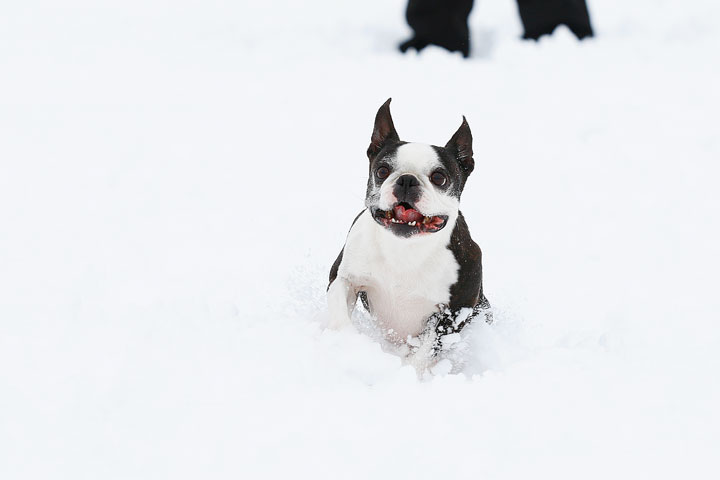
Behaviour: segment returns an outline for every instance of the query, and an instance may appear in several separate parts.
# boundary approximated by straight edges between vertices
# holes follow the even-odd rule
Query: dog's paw
[[[354,330],[354,327],[352,323],[349,319],[346,319],[330,317],[326,325],[325,329],[332,331],[345,331]]]
[[[325,330],[336,331],[355,330],[354,325],[350,316],[344,313],[346,311],[328,311],[326,317],[324,328]]]
[[[438,360],[435,349],[436,337],[434,331],[428,331],[417,337],[407,337],[406,342],[408,352],[405,357],[404,363],[411,365],[416,369],[418,376],[422,378],[435,364]]]
[[[434,377],[447,375],[453,373],[456,369],[452,360],[435,355],[426,355],[427,352],[420,351],[409,355],[405,359],[405,364],[410,365],[414,367],[419,378],[423,380],[430,380]]]
[[[429,368],[430,373],[434,376],[444,376],[449,374],[453,372],[454,366],[451,360],[447,359],[446,357],[435,362],[433,366]]]

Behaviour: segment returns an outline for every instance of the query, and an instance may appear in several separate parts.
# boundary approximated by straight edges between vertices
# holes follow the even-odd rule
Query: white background
[[[590,0],[597,38],[578,43],[564,27],[538,43],[520,41],[521,26],[512,0],[479,0],[470,18],[474,53],[468,61],[436,48],[401,56],[394,47],[410,34],[403,17],[404,0],[212,1],[66,1],[5,2],[0,20],[0,479],[326,478],[718,478],[720,336],[718,190],[720,82],[720,8],[715,1]],[[325,277],[363,200],[367,171],[366,151],[377,107],[392,95],[395,123],[402,139],[444,145],[466,114],[474,134],[475,165],[461,207],[484,254],[486,294],[496,309],[495,325],[477,324],[465,334],[469,357],[462,373],[419,381],[414,370],[365,334],[323,332]]]

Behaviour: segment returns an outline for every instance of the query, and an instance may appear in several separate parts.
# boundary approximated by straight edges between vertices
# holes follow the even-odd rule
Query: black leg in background
[[[558,25],[565,24],[580,39],[593,35],[588,9],[585,0],[517,0],[520,16],[525,30],[523,38],[536,40],[544,34],[551,34]]]

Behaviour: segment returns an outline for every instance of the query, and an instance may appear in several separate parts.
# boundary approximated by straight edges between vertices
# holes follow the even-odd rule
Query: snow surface
[[[720,400],[719,199],[720,7],[716,1],[590,0],[597,38],[578,44],[565,27],[537,44],[519,41],[520,25],[512,0],[480,0],[472,14],[474,56],[468,61],[435,48],[401,57],[394,47],[410,33],[403,20],[404,0],[212,1],[113,1],[5,2],[0,20],[0,475],[1,479],[326,478],[720,478]],[[468,348],[464,372],[418,381],[415,371],[365,333],[323,332],[325,278],[354,216],[362,207],[367,164],[364,156],[376,108],[389,96],[401,138],[443,145],[466,115],[474,132],[477,167],[467,186],[461,207],[484,254],[486,292],[495,309],[495,325],[475,324],[459,342]]]

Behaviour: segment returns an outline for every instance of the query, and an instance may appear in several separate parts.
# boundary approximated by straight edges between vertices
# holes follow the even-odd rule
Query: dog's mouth
[[[425,215],[417,210],[414,206],[405,202],[401,202],[394,205],[391,210],[374,209],[373,216],[378,224],[390,229],[399,236],[408,236],[420,233],[434,233],[444,228],[449,217],[445,215],[437,215],[431,216]]]

